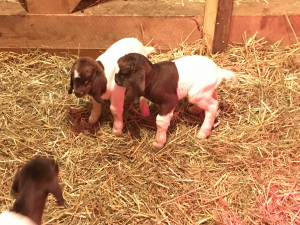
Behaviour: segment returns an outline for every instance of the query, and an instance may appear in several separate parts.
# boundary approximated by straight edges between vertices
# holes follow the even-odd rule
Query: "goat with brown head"
[[[0,216],[0,224],[5,221],[7,224],[9,220],[10,221],[29,221],[29,223],[24,224],[41,224],[42,215],[48,194],[52,193],[57,200],[59,206],[64,204],[64,199],[62,195],[62,192],[58,183],[58,175],[59,171],[58,164],[52,159],[45,157],[38,156],[33,159],[25,164],[21,168],[16,174],[13,181],[12,190],[17,196],[12,208],[8,211],[3,212]]]
[[[124,38],[111,45],[105,52],[99,56],[96,60],[88,57],[82,57],[76,60],[71,69],[71,76],[69,94],[71,94],[73,89],[76,96],[80,98],[88,95],[92,97],[92,109],[89,118],[89,123],[96,123],[101,115],[101,105],[102,99],[110,100],[110,110],[113,116],[113,133],[117,136],[121,134],[124,125],[123,122],[123,112],[126,88],[118,86],[115,82],[114,78],[115,74],[119,69],[117,62],[119,58],[131,52],[136,52],[146,56],[151,53],[155,52],[155,48],[144,46],[137,38]],[[140,98],[135,102],[139,102],[140,110],[143,117],[149,116],[149,109],[145,98]]]
[[[99,61],[95,61],[95,60],[89,57],[81,57],[76,60],[71,69],[70,89],[67,93],[72,94],[73,88],[76,97],[80,98],[89,95],[93,97],[98,103],[102,103],[101,95],[103,95],[106,91],[107,80],[104,73],[104,68],[103,64]]]
[[[153,64],[143,55],[136,53],[131,53],[122,57],[118,60],[119,70],[115,75],[115,80],[118,85],[127,88],[131,87],[136,100],[142,96],[159,106],[158,114],[156,118],[157,132],[152,146],[156,149],[161,149],[166,142],[166,133],[168,128],[176,106],[179,100],[186,97],[194,106],[191,111],[198,112],[202,109],[205,110],[205,119],[197,135],[198,139],[205,139],[210,135],[218,110],[218,105],[216,89],[224,79],[229,80],[235,85],[239,83],[234,72],[218,67],[210,58],[195,55],[182,57],[171,62],[165,61]]]

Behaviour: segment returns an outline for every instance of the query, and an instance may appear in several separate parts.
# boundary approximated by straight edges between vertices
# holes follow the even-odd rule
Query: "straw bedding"
[[[194,138],[203,120],[203,115],[190,115],[186,110],[188,103],[184,99],[177,107],[168,134],[167,144],[162,150],[155,152],[151,148],[156,129],[155,118],[158,108],[154,105],[150,106],[152,114],[151,118],[143,119],[137,110],[128,101],[125,106],[124,115],[125,125],[124,132],[119,138],[112,135],[112,121],[108,101],[104,105],[99,124],[90,126],[87,121],[91,107],[90,98],[78,99],[73,95],[67,95],[70,67],[74,61],[74,57],[59,57],[40,52],[33,52],[28,54],[0,53],[0,104],[1,108],[0,123],[0,211],[10,207],[14,200],[10,192],[13,177],[18,167],[37,154],[52,156],[57,160],[60,166],[60,180],[67,203],[66,207],[58,207],[53,196],[49,196],[44,213],[43,220],[44,224],[300,224],[299,172],[300,168],[299,138],[300,134],[300,60],[299,45],[280,47],[278,43],[270,46],[262,40],[251,38],[242,45],[231,45],[225,53],[209,56],[220,66],[238,72],[239,83],[238,87],[232,87],[229,82],[223,82],[217,91],[219,96],[220,108],[215,127],[210,137],[205,140],[198,140]],[[192,46],[183,45],[166,53],[149,56],[152,62],[177,58],[185,55],[200,54],[202,44],[200,40]]]
[[[171,5],[177,5],[177,4],[185,6],[184,5],[183,0],[125,0],[126,1],[138,1],[142,4],[149,4],[148,2],[152,1],[150,2],[153,4],[165,3],[166,4],[162,4],[162,9],[160,10],[164,10],[164,8],[168,8]],[[113,0],[81,0],[77,6],[74,10],[74,12],[86,9],[87,8],[95,6],[99,4],[102,4],[109,1],[115,1]],[[246,2],[266,3],[268,4],[269,1],[267,0],[235,0],[235,5],[240,5]],[[205,3],[205,0],[187,0],[193,2]],[[20,1],[18,0],[8,0],[11,1]],[[142,13],[144,12],[140,12],[138,13]],[[184,3],[187,4],[187,3],[188,2]],[[172,14],[171,12],[170,15]]]

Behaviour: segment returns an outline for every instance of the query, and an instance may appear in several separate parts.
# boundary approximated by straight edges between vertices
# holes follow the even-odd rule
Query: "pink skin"
[[[170,124],[170,121],[173,115],[174,109],[170,112],[170,113],[164,116],[157,115],[156,120],[157,130],[154,142],[153,143],[153,148],[157,150],[162,148],[166,142],[166,140],[167,130]]]

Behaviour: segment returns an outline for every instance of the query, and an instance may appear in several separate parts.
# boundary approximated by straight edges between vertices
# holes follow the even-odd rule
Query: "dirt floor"
[[[115,15],[132,15],[155,16],[176,16],[189,15],[191,16],[204,14],[205,0],[196,0],[192,1],[188,0],[82,0],[74,10],[74,12],[83,13],[79,11],[84,10],[88,14]],[[291,0],[284,2],[281,0],[235,0],[234,5],[233,15],[284,15],[285,13],[290,14],[300,14],[300,0]],[[24,2],[24,0],[0,0],[1,1],[5,1],[16,2],[20,1]]]
[[[120,0],[114,0],[112,1],[107,1],[98,5],[95,7],[86,9],[86,12],[91,14],[114,15],[134,15],[157,16],[174,16],[189,15],[193,16],[198,15],[204,15],[205,1],[196,2],[187,0],[126,0],[128,1]],[[268,2],[262,0],[258,1],[248,0],[242,1],[235,1],[234,6],[233,15],[281,15],[286,13],[290,14],[291,13],[300,14],[300,1],[296,0],[291,0],[283,4],[283,0],[273,0]]]

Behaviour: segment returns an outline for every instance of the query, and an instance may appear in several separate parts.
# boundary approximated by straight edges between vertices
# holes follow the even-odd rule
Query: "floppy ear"
[[[137,104],[139,103],[139,98],[144,94],[145,90],[145,71],[143,69],[139,69],[139,70],[135,72],[134,82],[132,84],[133,93],[134,97],[134,103]]]
[[[99,71],[96,71],[96,74],[93,83],[92,91],[92,95],[95,101],[99,103],[103,103],[101,96],[102,95],[106,92],[107,86],[107,79],[104,75],[104,74]]]
[[[130,55],[127,60],[128,64],[130,68],[130,73],[133,73],[136,69],[136,64],[139,62],[136,62],[140,59],[139,58],[138,56],[140,55]]]
[[[101,61],[96,61],[98,64],[103,70],[104,72],[104,67]]]
[[[70,78],[70,87],[68,91],[68,94],[72,94],[73,88],[73,70],[75,63],[74,63],[71,69]]]
[[[14,178],[11,191],[13,195],[18,194],[19,190],[18,186],[19,188],[20,176],[20,169],[16,174]]]
[[[52,195],[53,194],[57,201],[58,205],[63,205],[64,203],[64,198],[63,198],[61,189],[58,183],[57,179],[54,179],[50,184],[49,191]]]
[[[72,94],[73,88],[73,81],[72,76],[71,74],[70,87],[68,91],[68,94]]]

